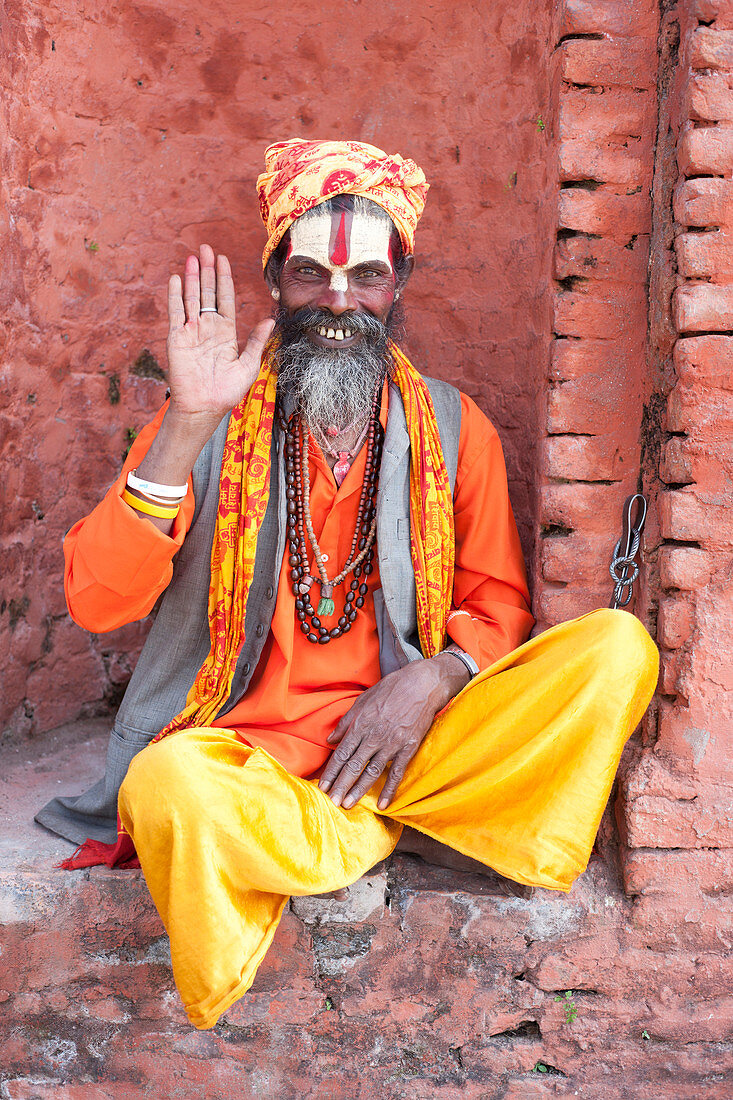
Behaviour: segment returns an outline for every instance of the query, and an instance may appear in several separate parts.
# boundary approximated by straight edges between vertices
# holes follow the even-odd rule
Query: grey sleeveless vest
[[[132,759],[183,707],[189,690],[209,650],[208,597],[211,553],[219,491],[219,477],[229,418],[225,417],[204,448],[192,471],[196,508],[187,537],[173,561],[173,578],[158,602],[156,615],[111,730],[105,777],[80,796],[55,798],[39,811],[34,820],[77,844],[89,837],[109,843],[116,839],[117,794]],[[382,676],[421,656],[417,625],[415,583],[410,551],[409,465],[410,451],[404,408],[398,388],[390,382],[389,409],[381,463],[377,503],[377,548],[381,587],[374,596]],[[219,714],[225,714],[245,694],[270,629],[286,539],[285,476],[282,435],[276,427],[273,431],[270,497],[258,538],[254,574],[245,614],[245,637],[229,698]],[[461,417],[459,390],[441,381],[425,378],[433,401],[451,487],[455,485]]]

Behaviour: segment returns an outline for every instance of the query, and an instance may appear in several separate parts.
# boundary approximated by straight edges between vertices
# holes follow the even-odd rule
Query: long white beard
[[[322,436],[330,427],[340,433],[364,422],[370,413],[375,393],[387,376],[390,363],[385,328],[369,318],[370,323],[381,328],[379,337],[364,335],[355,347],[343,349],[322,348],[313,344],[304,333],[297,335],[286,334],[278,351],[278,386],[281,391],[290,395],[309,429]]]
[[[375,392],[386,376],[387,365],[384,359],[346,350],[333,352],[327,349],[314,348],[305,363],[306,355],[298,356],[297,363],[291,359],[278,367],[278,380],[295,399],[296,405],[309,429],[323,434],[330,428],[335,428],[340,433],[364,422],[370,413]]]

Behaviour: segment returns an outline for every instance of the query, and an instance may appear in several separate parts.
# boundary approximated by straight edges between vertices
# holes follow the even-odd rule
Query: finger
[[[383,773],[389,762],[389,752],[383,751],[372,758],[357,781],[348,792],[342,802],[343,809],[348,809],[357,803]]]
[[[251,331],[239,360],[247,363],[251,366],[256,366],[258,370],[264,349],[274,326],[274,322],[271,318],[259,322]]]
[[[186,318],[182,296],[182,286],[180,276],[176,274],[170,277],[168,285],[168,303],[169,333],[182,328],[185,324]]]
[[[360,743],[358,737],[353,739],[344,741],[331,755],[322,774],[319,784],[319,788],[323,791],[327,791],[340,772],[345,763],[349,759]]]
[[[218,255],[216,259],[216,303],[218,311],[221,315],[232,321],[236,320],[236,309],[234,283],[229,262],[226,256]]]
[[[328,794],[335,806],[340,806],[343,799],[360,777],[370,761],[375,748],[362,745],[343,765]]]
[[[394,798],[397,788],[403,777],[408,764],[415,752],[410,752],[397,755],[392,762],[387,779],[381,792],[378,801],[378,807],[380,810],[386,808]]]
[[[187,322],[198,322],[200,310],[200,293],[199,262],[197,257],[193,255],[188,255],[185,266],[183,298]]]
[[[349,728],[353,719],[350,709],[339,721],[336,726],[327,737],[326,739],[329,744],[336,744],[342,739]]]
[[[200,248],[200,284],[201,308],[217,308],[215,256],[213,250],[208,244],[202,244]]]

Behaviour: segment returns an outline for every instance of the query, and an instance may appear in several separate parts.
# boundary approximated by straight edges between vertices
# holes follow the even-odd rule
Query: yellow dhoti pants
[[[381,814],[375,807],[381,783],[350,810],[335,807],[313,782],[294,777],[264,751],[243,745],[230,730],[206,728],[183,731],[148,747],[134,759],[120,793],[119,814],[135,845],[150,892],[170,937],[174,976],[191,1024],[206,1029],[248,989],[271,941],[288,896],[328,892],[352,883],[392,851],[406,824],[522,883],[565,891],[585,868],[625,742],[638,723],[655,689],[658,667],[657,649],[640,623],[627,612],[602,610],[553,628],[512,652],[475,678],[437,718],[409,766],[392,804]]]

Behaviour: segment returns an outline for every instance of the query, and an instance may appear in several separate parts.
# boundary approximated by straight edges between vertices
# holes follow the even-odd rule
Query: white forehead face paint
[[[331,275],[329,287],[333,292],[345,292],[348,288],[348,272],[361,264],[377,262],[385,264],[393,271],[390,253],[391,226],[383,219],[362,213],[336,212],[332,215],[324,211],[307,218],[297,219],[290,228],[290,255],[297,255],[312,261],[328,271]]]

